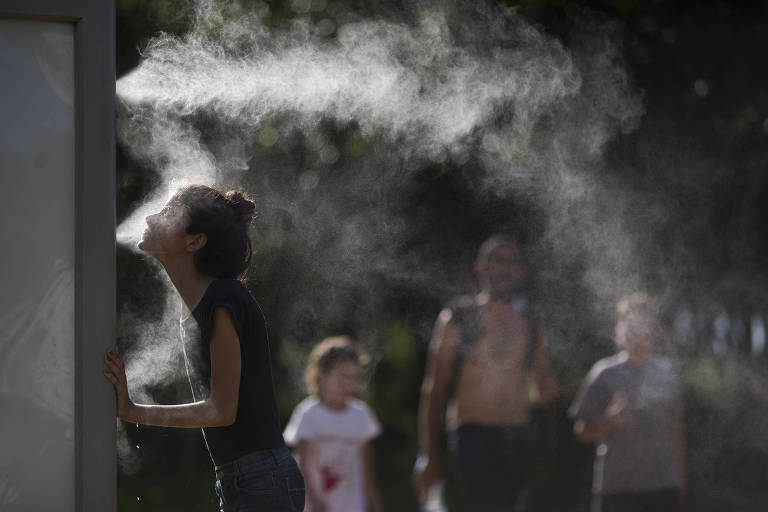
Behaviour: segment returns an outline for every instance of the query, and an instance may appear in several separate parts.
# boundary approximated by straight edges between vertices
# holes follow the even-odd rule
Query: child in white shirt
[[[381,512],[382,508],[374,474],[371,441],[380,434],[381,428],[375,416],[366,404],[357,397],[361,392],[360,377],[364,358],[346,336],[324,339],[311,353],[306,376],[307,387],[310,395],[296,407],[284,432],[285,442],[297,448],[299,463],[306,480],[307,496],[305,512],[365,512],[368,504],[373,512]]]

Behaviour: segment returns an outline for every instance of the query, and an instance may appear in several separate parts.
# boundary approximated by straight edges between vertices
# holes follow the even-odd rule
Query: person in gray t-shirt
[[[682,400],[680,383],[675,367],[668,361],[653,354],[653,347],[662,335],[653,307],[646,294],[636,293],[621,300],[617,306],[615,340],[621,350],[618,354],[598,361],[587,376],[569,412],[574,421],[574,432],[581,441],[597,443],[593,482],[593,512],[648,510],[659,511],[676,510],[685,491],[684,438],[682,424]]]

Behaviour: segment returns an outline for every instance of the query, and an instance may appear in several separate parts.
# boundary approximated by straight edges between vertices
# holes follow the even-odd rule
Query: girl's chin
[[[147,254],[151,254],[151,244],[146,240],[142,238],[137,244],[137,248],[141,251]]]

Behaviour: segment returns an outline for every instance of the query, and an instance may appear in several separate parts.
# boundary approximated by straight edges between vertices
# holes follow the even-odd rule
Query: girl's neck
[[[166,266],[166,271],[173,285],[179,294],[184,304],[189,311],[193,311],[200,301],[208,287],[214,279],[213,277],[199,272],[194,265],[192,261],[187,264],[171,266]]]
[[[318,395],[318,399],[323,406],[334,411],[343,411],[347,406],[347,400],[341,401],[340,402],[334,401],[330,401]]]

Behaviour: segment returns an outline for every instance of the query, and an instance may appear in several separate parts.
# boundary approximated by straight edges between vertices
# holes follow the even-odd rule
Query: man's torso
[[[462,424],[499,425],[521,425],[527,423],[529,419],[526,358],[528,351],[529,326],[526,312],[505,302],[492,301],[477,306],[477,317],[479,325],[479,337],[470,345],[459,363],[452,400],[448,410],[448,428],[455,428]],[[460,325],[456,324],[455,346],[459,349]]]

